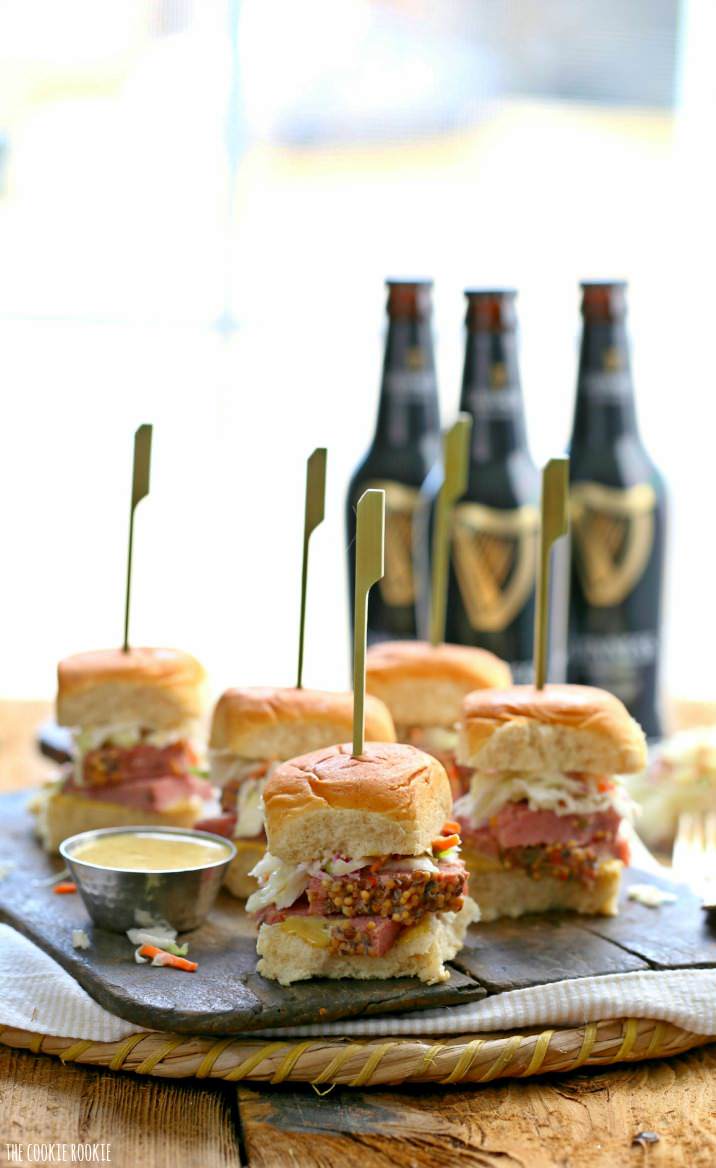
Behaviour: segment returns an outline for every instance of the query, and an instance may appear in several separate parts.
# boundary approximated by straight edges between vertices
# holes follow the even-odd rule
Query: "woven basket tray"
[[[353,1087],[406,1083],[465,1084],[551,1072],[567,1072],[583,1066],[603,1066],[621,1062],[667,1057],[714,1040],[663,1022],[635,1018],[603,1021],[580,1027],[481,1035],[470,1034],[441,1040],[426,1038],[398,1038],[356,1042],[346,1039],[275,1040],[211,1039],[142,1031],[116,1043],[105,1043],[41,1035],[24,1030],[0,1029],[0,1042],[8,1046],[57,1057],[63,1061],[168,1078],[187,1078],[278,1083],[289,1081],[310,1083],[318,1090],[338,1084]]]

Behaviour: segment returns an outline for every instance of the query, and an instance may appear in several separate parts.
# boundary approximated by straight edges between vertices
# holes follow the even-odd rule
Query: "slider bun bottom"
[[[600,863],[594,882],[588,885],[545,876],[536,880],[520,869],[487,868],[477,860],[468,848],[463,848],[463,858],[469,872],[469,892],[479,905],[482,921],[486,922],[505,917],[517,918],[530,913],[540,913],[552,910],[570,910],[581,914],[611,916],[616,916],[622,866],[620,860],[612,859]]]
[[[258,888],[257,880],[248,873],[263,858],[266,848],[266,841],[262,839],[236,839],[232,841],[237,850],[237,854],[229,866],[224,881],[224,886],[229,893],[239,899],[246,899]]]
[[[326,949],[313,946],[297,936],[283,931],[281,924],[261,925],[256,948],[260,957],[257,969],[262,975],[285,985],[312,977],[378,979],[401,977],[415,977],[430,984],[449,980],[450,973],[442,964],[452,959],[462,947],[468,926],[479,918],[479,912],[473,900],[466,896],[463,908],[457,913],[430,914],[417,926],[406,931],[383,957],[334,956]]]
[[[205,810],[203,801],[196,795],[177,804],[169,811],[161,813],[85,798],[76,794],[57,791],[43,793],[32,802],[31,808],[37,816],[36,829],[45,850],[55,854],[64,839],[83,831],[114,827],[160,826],[167,827],[191,827],[202,818]]]

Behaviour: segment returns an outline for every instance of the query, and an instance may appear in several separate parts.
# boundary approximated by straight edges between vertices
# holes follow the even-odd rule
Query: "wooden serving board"
[[[0,865],[9,860],[15,865],[0,882],[0,918],[29,937],[69,971],[94,999],[110,1011],[143,1027],[183,1033],[231,1035],[257,1029],[464,1003],[495,993],[572,978],[649,969],[716,966],[716,930],[690,890],[633,870],[624,873],[624,891],[635,882],[655,883],[677,893],[678,900],[653,910],[625,898],[617,918],[585,918],[570,914],[548,914],[475,926],[469,931],[465,947],[452,964],[449,983],[427,987],[415,979],[310,981],[283,988],[256,973],[255,930],[238,901],[222,892],[208,923],[188,936],[191,957],[200,963],[196,975],[135,964],[131,943],[123,936],[92,927],[79,896],[56,896],[45,881],[61,864],[47,857],[34,838],[31,818],[26,810],[28,792],[0,796]],[[71,943],[72,929],[84,928],[92,941],[89,950],[75,950]]]

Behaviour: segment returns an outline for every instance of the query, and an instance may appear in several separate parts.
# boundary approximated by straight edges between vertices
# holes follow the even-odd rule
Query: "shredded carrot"
[[[57,894],[67,894],[76,893],[77,889],[76,883],[72,882],[61,882],[54,885],[53,892]]]
[[[386,856],[379,857],[369,865],[369,871],[373,873],[378,872],[383,865],[387,858]]]
[[[444,834],[449,834],[460,833],[461,827],[460,823],[456,821],[448,821],[443,825],[442,832]]]
[[[194,972],[198,967],[197,963],[175,955],[153,945],[145,944],[140,947],[139,952],[139,956],[149,959],[159,958],[158,964],[185,971]]]
[[[432,842],[432,850],[436,852],[441,852],[460,844],[460,836],[456,834],[446,836],[442,836]]]

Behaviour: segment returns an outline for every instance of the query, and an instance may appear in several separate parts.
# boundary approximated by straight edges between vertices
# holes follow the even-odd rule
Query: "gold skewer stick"
[[[134,442],[132,488],[130,512],[126,582],[123,651],[129,653],[129,629],[133,550],[134,515],[137,504],[149,494],[152,435],[152,424],[141,424],[135,432]]]
[[[299,644],[296,688],[302,689],[308,568],[309,542],[313,531],[323,522],[325,513],[325,493],[327,448],[316,448],[307,460],[302,564],[300,613],[299,624]]]
[[[544,467],[542,474],[540,549],[537,584],[534,637],[534,675],[536,688],[543,689],[546,681],[549,626],[548,616],[550,560],[551,549],[556,540],[565,535],[568,529],[568,485],[569,457],[563,456],[550,459]]]
[[[361,757],[364,747],[365,723],[365,658],[366,654],[368,597],[371,587],[384,575],[385,491],[376,489],[369,489],[364,492],[357,504],[355,590],[354,626],[353,723],[353,757]]]
[[[443,437],[444,478],[438,496],[432,547],[433,560],[430,617],[430,641],[433,646],[443,643],[445,632],[452,510],[456,501],[465,493],[468,478],[470,437],[472,430],[472,417],[466,413],[462,413]]]

